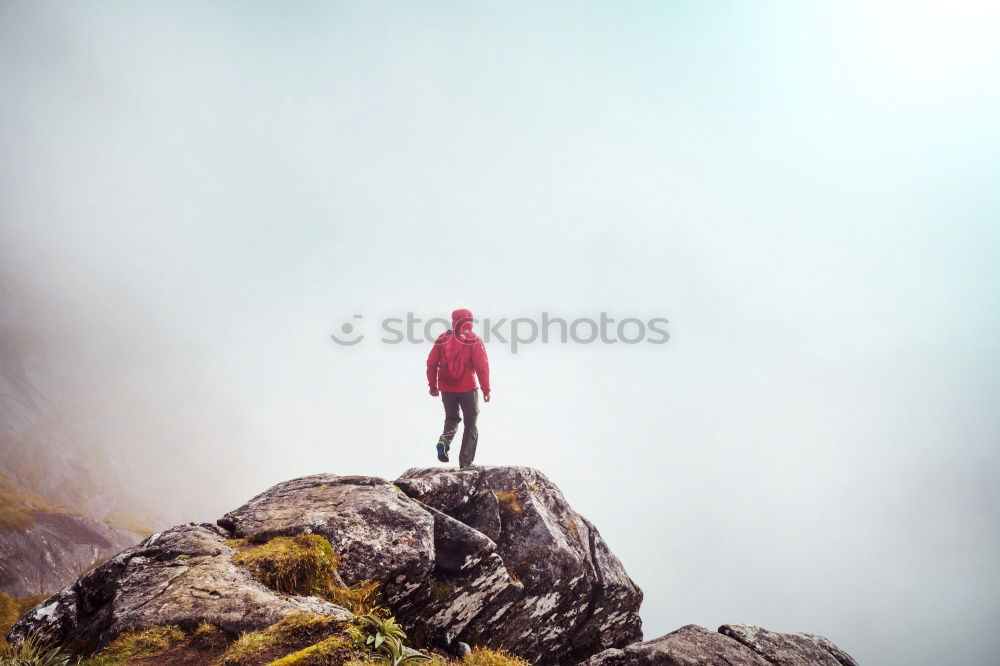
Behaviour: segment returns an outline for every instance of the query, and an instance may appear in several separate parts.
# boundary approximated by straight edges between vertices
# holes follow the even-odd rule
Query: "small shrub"
[[[430,658],[422,654],[407,654],[404,644],[407,635],[393,617],[389,616],[362,615],[355,618],[354,623],[364,637],[364,644],[357,647],[364,647],[373,651],[373,656],[378,655],[391,666],[399,666],[413,662],[430,661]],[[358,634],[354,634],[357,645],[358,641]]]
[[[194,632],[194,636],[205,636],[219,633],[221,630],[214,625],[206,621],[203,621],[199,623]]]
[[[379,605],[378,593],[379,583],[374,581],[359,582],[351,587],[332,585],[323,596],[333,603],[346,608],[356,615],[373,614],[377,615],[386,611]]]

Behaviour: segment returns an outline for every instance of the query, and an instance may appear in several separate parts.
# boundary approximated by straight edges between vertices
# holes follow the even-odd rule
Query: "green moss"
[[[244,634],[230,645],[218,663],[224,666],[241,664],[251,661],[256,656],[281,646],[297,635],[327,629],[331,631],[339,631],[343,628],[340,622],[329,616],[307,613],[293,613],[265,629]]]
[[[205,656],[205,663],[214,662],[213,654],[220,654],[227,640],[225,636],[219,628],[203,620],[191,633],[172,625],[166,625],[127,632],[121,635],[117,639],[95,654],[71,663],[78,666],[126,666],[137,661],[141,663],[174,663],[178,660],[184,661],[185,653]]]
[[[349,646],[349,641],[341,636],[332,636],[315,644],[271,662],[267,666],[303,666],[328,663],[335,653]]]
[[[327,539],[317,535],[299,535],[292,537],[277,537],[260,546],[237,553],[233,558],[234,563],[248,570],[256,580],[281,593],[296,595],[319,595],[337,577],[338,560]]]
[[[509,522],[524,512],[520,502],[520,494],[516,491],[493,491],[498,502],[501,519],[505,522]]]
[[[333,548],[326,539],[318,535],[300,535],[291,537],[277,537],[261,545],[242,550],[234,555],[233,562],[249,571],[255,579],[279,593],[293,595],[319,596],[359,614],[371,612],[377,605],[378,582],[362,582],[352,586],[344,586],[337,572],[338,560]],[[250,546],[249,542],[244,541],[232,545],[237,548]]]
[[[141,630],[131,631],[124,633],[102,650],[96,657],[99,661],[90,663],[110,664],[125,664],[132,660],[157,656],[188,641],[189,637],[185,632],[173,625],[164,625]]]

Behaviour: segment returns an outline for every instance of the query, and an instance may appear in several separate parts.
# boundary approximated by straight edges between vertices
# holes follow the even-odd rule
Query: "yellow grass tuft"
[[[329,663],[329,661],[337,651],[349,645],[348,641],[340,636],[332,636],[315,644],[271,662],[268,666],[303,666]]]
[[[281,593],[295,595],[317,595],[324,591],[331,581],[339,578],[337,571],[338,560],[328,541],[319,535],[300,535],[291,537],[277,537],[257,547],[237,553],[233,558],[234,563],[248,570],[256,580]]]
[[[223,666],[234,666],[252,661],[255,656],[283,643],[291,636],[301,631],[324,627],[339,628],[340,623],[332,617],[308,613],[293,613],[265,629],[244,634],[230,645],[218,663]]]
[[[472,652],[464,657],[461,663],[467,666],[532,666],[528,661],[504,651],[482,647],[474,647]]]
[[[126,663],[135,659],[157,656],[189,640],[189,636],[179,628],[173,625],[163,625],[142,630],[130,631],[122,634],[100,652],[99,657],[106,663]]]
[[[22,616],[47,597],[42,595],[20,598],[11,597],[0,590],[0,649],[5,649],[8,647],[5,638],[10,629]]]
[[[522,513],[523,509],[520,503],[520,496],[518,492],[514,491],[493,491],[498,502],[501,518],[506,522],[511,520]]]
[[[318,535],[299,535],[291,537],[277,537],[261,545],[237,552],[233,559],[234,563],[248,570],[255,579],[274,590],[284,594],[322,597],[357,614],[371,613],[377,606],[377,582],[362,582],[352,586],[344,586],[337,572],[338,560],[332,547],[326,539]],[[248,541],[234,541],[229,544],[236,548],[247,547]]]

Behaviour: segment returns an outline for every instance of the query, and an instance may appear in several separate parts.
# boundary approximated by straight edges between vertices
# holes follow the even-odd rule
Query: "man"
[[[441,395],[446,417],[443,432],[437,444],[438,460],[449,463],[450,444],[463,418],[465,422],[459,458],[459,467],[463,470],[472,468],[478,440],[477,418],[479,407],[477,377],[482,388],[485,402],[490,402],[490,389],[488,360],[483,342],[472,330],[472,313],[466,309],[457,309],[452,314],[452,328],[437,338],[427,359],[427,377],[431,396]]]

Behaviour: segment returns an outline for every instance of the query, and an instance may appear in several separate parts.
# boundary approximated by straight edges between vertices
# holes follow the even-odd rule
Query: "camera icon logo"
[[[352,346],[358,344],[364,339],[364,335],[360,333],[352,339],[350,337],[343,339],[335,333],[330,335],[331,339],[338,344],[344,346]],[[354,323],[347,321],[340,326],[340,332],[345,336],[350,336],[355,333],[356,328]],[[355,314],[352,319],[362,319],[362,314]]]

